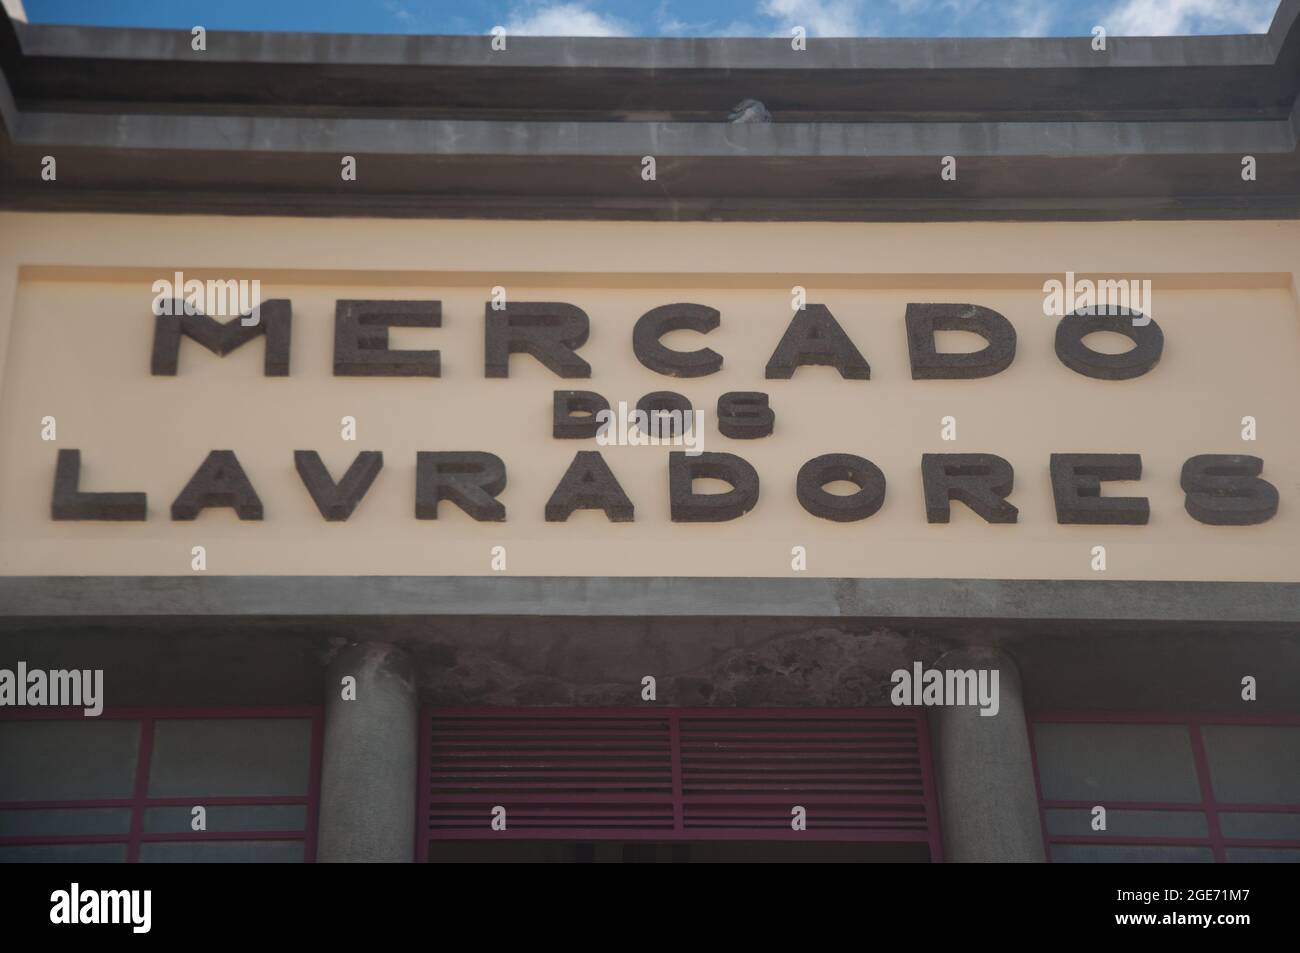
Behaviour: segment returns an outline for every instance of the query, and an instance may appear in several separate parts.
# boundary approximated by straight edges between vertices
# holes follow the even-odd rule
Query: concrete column
[[[382,642],[347,645],[330,664],[327,680],[317,859],[322,862],[412,862],[414,854],[418,728],[418,706],[415,680],[409,656],[397,647]],[[355,677],[355,700],[343,699],[343,678]]]
[[[1042,862],[1045,858],[1018,666],[1006,653],[988,647],[966,647],[947,653],[934,664],[938,670],[996,669],[999,673],[999,710],[995,716],[982,716],[978,705],[946,706],[931,709],[937,786],[943,827],[945,860],[957,862]]]

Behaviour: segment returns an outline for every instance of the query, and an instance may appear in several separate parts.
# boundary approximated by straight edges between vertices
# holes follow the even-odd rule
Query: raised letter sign
[[[553,437],[560,439],[589,439],[597,436],[600,426],[597,415],[610,409],[608,401],[601,395],[595,392],[570,390],[553,392]]]
[[[439,301],[402,300],[338,300],[336,304],[334,366],[334,376],[440,376],[440,352],[436,350],[390,350],[388,328],[393,327],[441,328],[441,305]]]
[[[1147,323],[1135,325],[1134,318],[1145,318],[1138,312],[1118,308],[1118,314],[1097,314],[1095,309],[1082,309],[1062,318],[1058,325],[1055,340],[1056,353],[1063,364],[1078,373],[1092,378],[1106,380],[1124,380],[1138,377],[1152,369],[1160,359],[1163,347],[1163,332],[1153,319],[1145,319]],[[1088,334],[1101,331],[1115,332],[1130,338],[1137,346],[1121,354],[1106,354],[1093,350],[1083,342]]]
[[[382,468],[383,462],[382,452],[360,451],[340,481],[336,484],[316,451],[294,451],[295,466],[304,484],[323,517],[329,521],[346,521],[365,494]]]
[[[1182,468],[1180,484],[1185,493],[1185,507],[1188,513],[1200,522],[1212,525],[1252,525],[1266,522],[1278,512],[1279,495],[1275,486],[1259,477],[1263,467],[1262,459],[1254,456],[1240,455],[1207,454],[1190,457]]]
[[[259,335],[266,334],[264,376],[288,376],[291,327],[291,305],[288,299],[276,299],[263,302],[258,310],[259,318],[256,324],[244,325],[240,316],[222,323],[202,313],[186,314],[184,301],[173,300],[172,313],[156,314],[150,373],[155,376],[173,376],[177,374],[180,341],[182,336],[189,337],[217,355],[222,357]]]
[[[141,521],[146,519],[147,507],[146,494],[142,492],[83,492],[79,490],[80,452],[77,448],[58,450],[51,511],[53,520],[68,520]]]
[[[879,510],[885,500],[886,482],[883,472],[873,463],[861,457],[848,454],[826,454],[810,460],[801,467],[797,477],[796,489],[799,501],[808,512],[822,518],[839,522],[850,522],[867,518]],[[858,492],[848,495],[833,494],[824,489],[825,485],[836,481],[848,481],[859,487]]]
[[[993,454],[971,453],[966,454],[923,454],[921,467],[927,518],[928,523],[948,523],[950,519],[950,500],[960,501],[990,523],[1017,523],[1019,509],[1005,499],[1013,491],[1014,471],[1009,462]]]
[[[213,450],[209,454],[172,504],[171,515],[174,521],[195,520],[203,509],[214,507],[234,509],[241,520],[263,520],[263,505],[232,450]]]
[[[645,414],[646,425],[645,430],[648,435],[655,435],[663,439],[681,436],[686,428],[687,415],[692,409],[689,399],[678,393],[666,391],[645,394],[637,403],[636,410]]]
[[[505,378],[509,376],[509,355],[515,353],[529,353],[561,378],[590,378],[591,366],[575,352],[589,339],[589,319],[585,312],[569,303],[535,302],[507,303],[502,310],[494,310],[490,301],[485,307],[485,376],[491,378]]]
[[[1052,454],[1049,460],[1058,524],[1145,525],[1149,520],[1149,501],[1143,497],[1102,497],[1101,482],[1113,480],[1136,480],[1140,478],[1142,467],[1140,454]]]
[[[634,507],[599,452],[595,451],[580,451],[576,455],[545,507],[545,519],[549,522],[564,522],[577,509],[602,509],[611,522],[631,522],[634,518]]]
[[[966,304],[908,304],[905,318],[913,379],[970,379],[988,377],[1001,372],[1013,362],[1016,349],[1016,332],[1010,322],[1001,314],[985,307]],[[939,353],[936,348],[935,335],[936,331],[967,331],[983,337],[988,343],[984,349],[970,353]]]
[[[718,430],[721,434],[731,439],[754,439],[772,435],[774,427],[775,412],[770,408],[768,394],[760,392],[728,392],[720,396],[717,403]]]
[[[769,379],[791,379],[797,367],[804,365],[828,365],[837,368],[844,379],[870,379],[870,366],[824,304],[808,304],[804,309],[796,312],[766,367],[765,376]]]
[[[674,451],[669,454],[670,511],[673,522],[720,522],[735,519],[750,511],[756,504],[759,496],[759,477],[753,466],[739,456],[727,453],[703,453],[697,456],[689,456],[683,451]],[[696,478],[718,479],[731,484],[732,489],[724,493],[694,494],[693,483]]]
[[[678,303],[658,307],[644,314],[636,323],[633,334],[633,347],[635,355],[643,365],[663,375],[685,378],[705,376],[719,371],[723,362],[722,356],[707,348],[689,352],[675,351],[663,345],[659,338],[673,330],[691,330],[706,334],[720,325],[720,315],[716,309],[696,304]]]
[[[507,486],[505,463],[493,453],[471,452],[417,452],[416,493],[416,519],[437,519],[438,503],[444,499],[453,502],[474,519],[480,521],[504,521],[506,517],[505,505],[494,498]]]

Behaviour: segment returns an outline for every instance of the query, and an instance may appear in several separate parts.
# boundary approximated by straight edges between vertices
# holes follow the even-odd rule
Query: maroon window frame
[[[0,836],[0,845],[126,844],[126,863],[139,863],[141,844],[156,842],[248,841],[255,840],[304,841],[304,863],[315,861],[323,732],[323,718],[320,706],[286,706],[278,707],[139,707],[105,708],[101,714],[90,719],[80,707],[12,708],[0,712],[0,721],[66,720],[70,721],[135,720],[141,723],[132,797],[127,798],[0,801],[1,810],[125,807],[132,811],[128,833]],[[311,725],[308,788],[305,796],[204,796],[153,798],[147,796],[153,749],[154,728],[157,721],[200,719],[222,720],[248,718],[310,719]],[[215,806],[305,805],[307,819],[303,831],[190,831],[150,833],[143,830],[144,812],[149,807],[190,806]]]
[[[920,708],[783,709],[458,707],[421,710],[416,859],[427,861],[431,840],[655,841],[801,841],[927,844],[931,862],[942,861],[941,834],[926,713]],[[804,832],[790,829],[791,806],[805,805],[810,819]],[[488,825],[492,806],[507,807],[507,830],[494,832]],[[793,785],[786,764],[797,764],[805,774]],[[597,727],[597,736],[584,735],[584,726]],[[844,762],[861,757],[862,768]]]
[[[1195,713],[1042,711],[1028,716],[1029,736],[1043,837],[1051,861],[1051,845],[1063,844],[1209,847],[1216,863],[1226,863],[1226,850],[1231,847],[1300,848],[1300,839],[1227,837],[1222,832],[1218,813],[1300,813],[1300,805],[1220,802],[1215,799],[1208,759],[1201,731],[1203,725],[1300,726],[1300,716],[1273,714],[1255,716]],[[1188,730],[1201,799],[1193,802],[1044,800],[1038,767],[1034,728],[1037,724],[1073,724],[1182,725]],[[1109,809],[1204,813],[1208,832],[1204,837],[1091,834],[1049,834],[1047,820],[1048,809],[1091,809],[1099,803]]]

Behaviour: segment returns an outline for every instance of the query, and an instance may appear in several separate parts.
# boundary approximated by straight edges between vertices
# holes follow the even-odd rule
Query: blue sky
[[[20,0],[31,22],[179,28],[203,25],[208,29],[337,32],[482,34],[501,24],[513,35],[748,36],[788,36],[792,26],[802,25],[810,36],[1086,36],[1099,24],[1111,35],[1156,35],[1264,32],[1279,0]]]

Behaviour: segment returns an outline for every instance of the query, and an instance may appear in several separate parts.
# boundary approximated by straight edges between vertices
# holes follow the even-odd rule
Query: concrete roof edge
[[[1274,65],[1300,23],[1300,0],[1282,0],[1267,33],[1205,36],[1107,37],[1107,51],[1099,56],[1091,47],[1092,37],[984,38],[812,38],[804,51],[795,51],[787,38],[589,37],[508,37],[506,51],[493,51],[488,35],[423,35],[209,31],[204,59],[209,62],[414,66],[493,66],[551,68],[569,73],[582,68],[669,70],[815,70],[820,69],[897,70],[968,69],[987,70],[1112,67],[1145,69]],[[193,61],[189,31],[145,28],[92,27],[13,22],[24,56],[130,60]]]
[[[1279,54],[1290,37],[1297,36],[1297,26],[1300,22],[1300,0],[1281,0],[1266,34],[1270,45],[1275,54]]]
[[[1268,35],[1115,39],[1104,53],[1092,53],[1089,38],[813,40],[808,53],[794,53],[786,40],[511,38],[511,57],[493,60],[484,38],[212,32],[206,54],[191,53],[188,32],[27,25],[0,14],[0,207],[56,210],[429,217],[806,220],[1000,220],[1166,218],[1295,218],[1300,207],[1300,0],[1282,0]],[[364,155],[381,177],[361,188],[338,190],[338,173],[317,160],[332,154]],[[55,146],[85,149],[77,174],[52,187],[40,177],[40,159]],[[668,160],[652,196],[621,164],[644,154]],[[725,120],[739,98],[763,98],[775,121],[735,125]],[[939,157],[960,157],[968,174],[961,186],[934,192]],[[1259,178],[1241,185],[1237,163],[1249,154],[1261,162]],[[859,71],[894,69],[878,83]]]
[[[295,576],[55,577],[1,576],[0,619],[12,623],[25,618],[191,616],[285,617],[444,616],[481,615],[515,616],[760,617],[981,620],[1211,621],[1293,625],[1300,636],[1300,583],[1150,581],[824,578],[549,577]]]
[[[636,157],[646,154],[666,157],[734,159],[923,157],[956,154],[965,157],[1084,157],[1178,155],[1294,154],[1297,146],[1295,126],[1289,121],[937,123],[773,123],[738,125],[711,123],[634,122],[527,122],[507,124],[480,120],[453,120],[115,115],[23,112],[14,142],[24,146],[114,148],[127,141],[134,149],[255,153],[407,155],[411,156]]]

